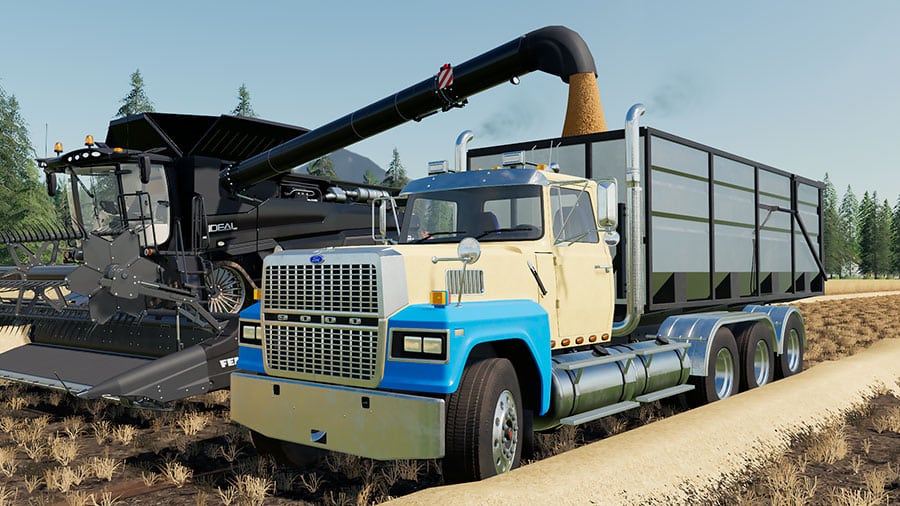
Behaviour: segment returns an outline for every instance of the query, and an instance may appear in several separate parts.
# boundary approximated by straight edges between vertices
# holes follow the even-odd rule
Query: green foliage
[[[395,147],[393,150],[393,155],[388,167],[385,178],[382,181],[382,185],[392,187],[398,188],[402,187],[408,183],[409,179],[406,174],[406,171],[401,162],[398,149]]]
[[[33,159],[34,151],[30,141],[26,124],[20,113],[18,100],[0,88],[0,183],[0,231],[9,232],[26,230],[31,227],[56,223],[56,213],[51,200],[48,196],[36,165]],[[7,265],[12,262],[7,250],[4,246],[0,251],[0,263]]]
[[[378,185],[380,181],[378,179],[376,175],[369,169],[367,169],[364,174],[363,181],[365,184],[372,185]]]
[[[825,188],[823,198],[824,258],[824,264],[826,272],[831,275],[840,275],[848,256],[848,245],[845,234],[841,233],[841,222],[837,207],[837,196],[834,186],[826,173],[825,180]]]
[[[310,175],[330,178],[333,179],[338,178],[334,169],[333,162],[330,157],[331,156],[326,155],[314,161],[307,166],[307,171]]]
[[[891,236],[893,212],[886,199],[883,204],[878,201],[877,191],[870,196],[866,191],[859,207],[859,220],[860,226],[859,230],[860,246],[860,268],[865,273],[871,274],[876,278],[887,275],[891,270],[892,257],[890,235]]]
[[[235,116],[251,117],[255,117],[257,116],[250,103],[250,95],[245,84],[242,83],[238,91],[238,103],[235,108],[230,113]]]
[[[130,77],[131,88],[128,94],[120,101],[122,105],[116,113],[116,117],[122,117],[147,112],[154,112],[154,107],[144,89],[144,81],[138,68]]]

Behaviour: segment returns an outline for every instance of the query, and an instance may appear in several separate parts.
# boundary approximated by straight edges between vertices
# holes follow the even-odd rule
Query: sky
[[[850,184],[857,196],[874,191],[894,204],[900,194],[900,135],[896,127],[900,104],[900,1],[833,1],[564,1],[431,2],[421,1],[197,1],[101,2],[20,1],[3,11],[0,35],[0,87],[18,99],[38,157],[60,140],[67,151],[80,147],[87,133],[101,139],[130,87],[129,76],[139,68],[157,112],[218,115],[234,109],[240,84],[246,84],[255,113],[263,119],[315,128],[434,75],[443,63],[458,64],[531,31],[547,25],[564,25],[580,33],[593,53],[606,120],[611,129],[622,128],[629,105],[641,101],[647,108],[643,124],[819,181],[828,173],[840,196]],[[393,129],[348,147],[386,169],[395,146],[411,178],[425,176],[429,160],[453,159],[453,142],[463,129],[475,132],[472,148],[560,136],[568,90],[558,77],[534,72],[522,77],[520,86],[502,85],[469,98],[469,105]]]

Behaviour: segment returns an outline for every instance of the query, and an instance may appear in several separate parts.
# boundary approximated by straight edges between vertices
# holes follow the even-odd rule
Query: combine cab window
[[[119,189],[114,166],[100,166],[94,167],[74,168],[75,177],[73,177],[76,197],[72,202],[74,214],[80,217],[82,223],[86,230],[99,233],[109,233],[122,228],[123,224],[118,202]]]
[[[543,235],[540,190],[538,186],[469,188],[425,193],[411,196],[407,206],[407,211],[401,235],[404,243],[429,242],[457,242],[464,237],[474,237],[480,241],[515,241],[539,239]]]
[[[164,169],[160,164],[152,167],[150,181],[145,185],[140,182],[139,171],[136,164],[123,164],[118,167],[114,165],[85,167],[72,167],[71,172],[75,198],[70,201],[71,210],[80,220],[87,231],[103,235],[114,235],[127,228],[135,229],[138,233],[143,246],[155,246],[168,240],[170,233],[169,223],[170,219],[169,200]]]

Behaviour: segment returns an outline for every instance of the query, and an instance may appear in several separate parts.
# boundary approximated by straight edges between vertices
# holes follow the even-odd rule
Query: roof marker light
[[[63,147],[62,143],[57,141],[54,145],[54,152],[58,155],[62,153],[63,151]]]

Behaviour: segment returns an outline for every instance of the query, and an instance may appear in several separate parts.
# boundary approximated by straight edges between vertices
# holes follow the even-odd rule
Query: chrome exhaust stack
[[[626,115],[625,134],[626,156],[626,199],[627,223],[625,234],[627,247],[626,270],[628,277],[626,284],[626,296],[627,310],[624,320],[613,323],[612,334],[617,337],[626,336],[632,333],[639,323],[645,303],[646,283],[644,271],[642,222],[644,222],[640,159],[641,142],[640,144],[639,119],[647,111],[642,104],[636,104],[631,107]]]
[[[455,145],[454,169],[457,173],[462,172],[467,170],[466,164],[467,162],[467,144],[474,139],[474,133],[470,130],[465,130],[458,135]]]

